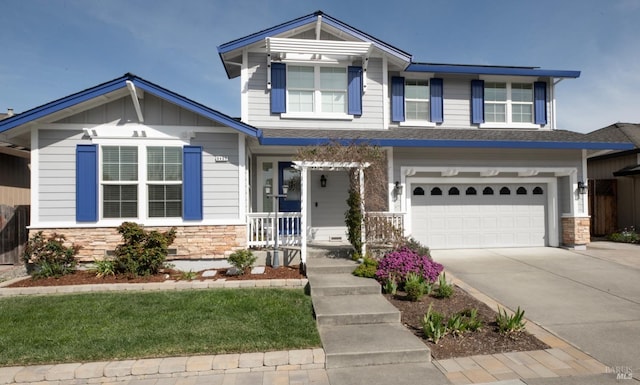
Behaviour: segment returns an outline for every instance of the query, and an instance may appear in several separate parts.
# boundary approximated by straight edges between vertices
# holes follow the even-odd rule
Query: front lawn
[[[321,346],[313,315],[311,300],[302,290],[286,289],[221,289],[170,292],[100,293],[72,295],[21,297],[0,299],[0,366],[91,361],[205,354],[214,354],[299,349]]]

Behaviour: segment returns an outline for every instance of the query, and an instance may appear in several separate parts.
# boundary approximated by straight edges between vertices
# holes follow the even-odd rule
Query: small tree
[[[361,200],[360,193],[352,186],[349,190],[349,195],[347,201],[349,207],[345,214],[345,221],[347,228],[347,233],[349,241],[354,248],[357,257],[362,255],[362,230],[361,226],[364,216],[361,210]]]

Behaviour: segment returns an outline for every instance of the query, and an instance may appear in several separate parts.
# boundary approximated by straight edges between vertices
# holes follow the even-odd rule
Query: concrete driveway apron
[[[508,307],[515,310],[519,306],[526,311],[525,317],[562,337],[610,367],[624,367],[632,369],[635,377],[640,373],[640,267],[630,263],[621,264],[614,258],[602,258],[602,247],[595,253],[571,251],[564,248],[534,248],[482,249],[432,250],[433,259],[444,264],[445,270]],[[624,253],[634,253],[634,249],[625,249]],[[637,259],[640,260],[640,246],[638,249]],[[608,253],[616,253],[614,247]],[[634,258],[624,258],[628,262]]]

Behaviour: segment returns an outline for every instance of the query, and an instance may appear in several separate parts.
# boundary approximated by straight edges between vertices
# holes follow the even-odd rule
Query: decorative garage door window
[[[548,221],[547,198],[544,192],[546,186],[533,184],[412,184],[411,210],[411,236],[427,246],[435,249],[454,248],[512,247],[544,246],[548,244]]]

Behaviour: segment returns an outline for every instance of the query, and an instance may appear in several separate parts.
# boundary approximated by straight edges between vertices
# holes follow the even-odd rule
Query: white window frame
[[[405,117],[405,121],[399,122],[399,126],[416,127],[436,127],[435,123],[431,121],[431,95],[430,91],[431,83],[431,79],[433,78],[433,74],[429,73],[425,78],[425,74],[422,74],[422,76],[418,76],[414,73],[405,72],[401,72],[401,76],[404,77],[405,96],[404,99]],[[422,101],[425,99],[411,99],[407,98],[406,93],[406,87],[407,81],[422,81],[427,81],[427,94],[428,96],[426,100],[428,104],[427,113],[428,115],[427,120],[423,120],[409,119],[407,116],[407,107],[406,105],[407,101],[413,101],[418,100]]]
[[[535,107],[534,82],[538,80],[537,78],[512,78],[480,77],[485,83],[501,83],[506,84],[506,102],[504,103],[506,106],[506,122],[487,122],[485,114],[485,122],[480,124],[480,128],[520,128],[537,129],[541,127],[541,125],[535,123]],[[513,84],[530,84],[531,86],[532,102],[514,102],[512,99],[512,88]],[[522,105],[526,104],[531,105],[531,122],[513,122],[512,113],[514,104]],[[483,110],[487,103],[494,104],[502,104],[498,102],[487,102],[485,98],[483,105]]]
[[[99,145],[99,187],[98,192],[99,214],[99,220],[100,226],[109,227],[114,227],[118,226],[125,221],[136,221],[144,223],[147,226],[178,226],[184,224],[182,216],[176,217],[150,217],[148,213],[148,185],[157,181],[149,181],[147,177],[147,147],[180,147],[181,149],[188,144],[180,140],[139,140],[135,141],[116,139],[108,139],[94,139],[94,143]],[[105,183],[103,179],[103,152],[101,148],[105,146],[138,147],[138,181],[130,183],[138,185],[138,216],[135,218],[104,218],[103,203],[104,198],[103,187]],[[107,184],[124,184],[120,182],[107,182]],[[183,198],[183,206],[184,208],[184,195]],[[179,182],[182,184],[184,180],[183,174],[183,181]]]
[[[145,146],[144,150],[145,152],[145,163],[146,169],[145,178],[146,184],[145,184],[147,195],[147,199],[146,203],[147,207],[147,214],[149,218],[158,219],[165,219],[178,218],[182,219],[182,214],[184,207],[184,195],[181,190],[181,204],[180,215],[176,216],[168,217],[164,216],[152,217],[149,214],[149,210],[150,200],[148,196],[150,186],[167,186],[174,185],[182,186],[184,181],[184,174],[182,169],[180,170],[181,178],[180,180],[150,180],[148,177],[148,169],[149,165],[148,158],[148,147],[173,148],[179,148],[181,155],[181,168],[185,167],[182,163],[183,161],[183,147],[173,146],[168,146],[160,144],[153,146]],[[166,158],[164,163],[166,166]],[[168,202],[164,200],[165,204]],[[166,212],[166,206],[165,209]]]
[[[294,63],[289,63],[286,68],[288,78],[291,66],[300,67],[310,67],[314,68],[313,110],[312,112],[288,112],[291,110],[289,105],[290,97],[289,92],[291,88],[288,82],[286,92],[287,107],[286,112],[281,114],[281,118],[310,119],[345,120],[353,120],[353,115],[348,114],[348,69],[346,65],[339,65],[317,64],[313,65]],[[322,111],[322,91],[337,91],[334,89],[329,89],[323,90],[320,86],[321,82],[320,78],[321,68],[339,68],[344,69],[347,81],[344,86],[345,100],[345,108],[344,112],[326,112]],[[296,87],[292,89],[298,90]]]

